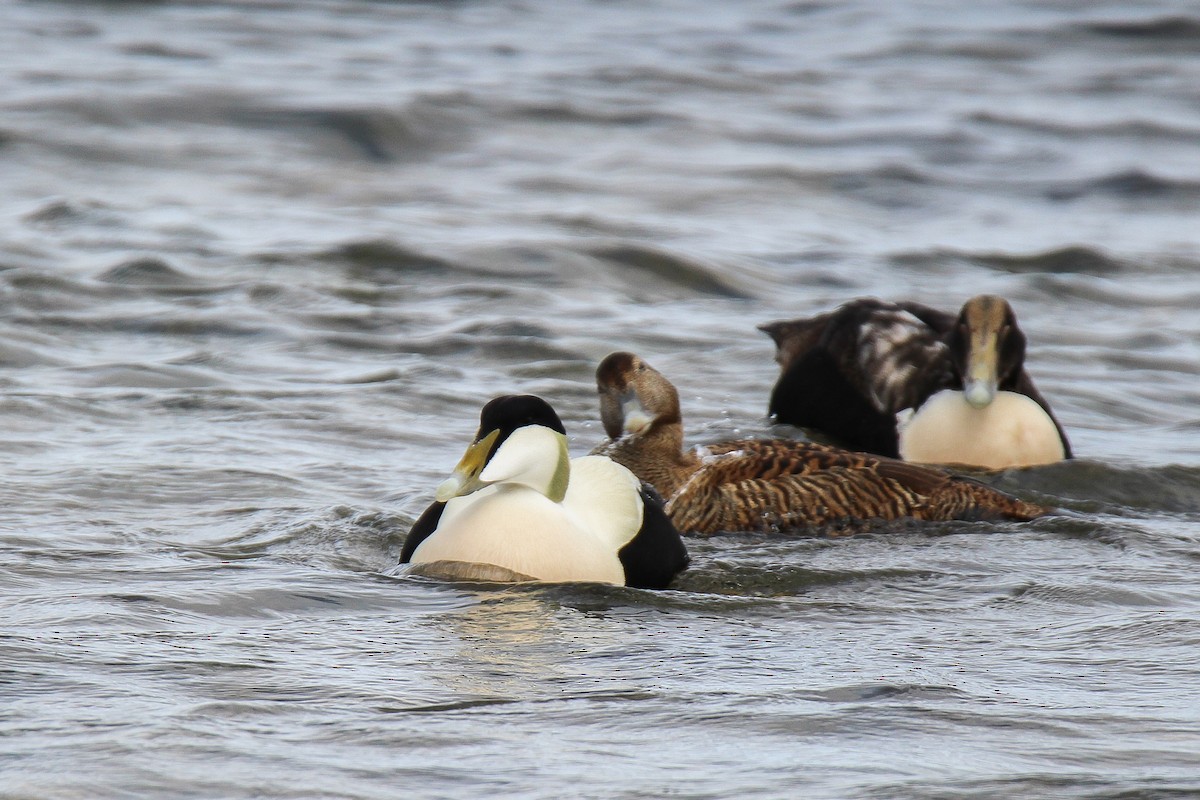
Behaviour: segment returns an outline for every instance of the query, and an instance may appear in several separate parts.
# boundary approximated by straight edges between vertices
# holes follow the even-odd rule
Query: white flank
[[[531,487],[515,483],[498,483],[448,502],[436,531],[417,548],[412,557],[412,564],[430,564],[434,562],[466,562],[498,567],[487,575],[504,575],[504,570],[539,581],[556,582],[588,581],[624,585],[624,569],[616,553],[640,530],[643,509],[636,478],[626,469],[604,457],[588,456],[571,461],[571,477],[563,503],[556,503]]]

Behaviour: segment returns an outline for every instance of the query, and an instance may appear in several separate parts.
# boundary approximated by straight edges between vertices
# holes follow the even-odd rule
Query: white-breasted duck
[[[401,563],[413,563],[422,574],[469,580],[529,580],[553,582],[585,581],[646,588],[663,588],[687,565],[688,557],[678,532],[665,515],[660,499],[628,469],[604,457],[589,456],[569,460],[565,428],[548,402],[532,395],[496,397],[482,408],[478,433],[450,477],[437,488],[436,499],[414,524],[402,548]]]
[[[781,373],[770,397],[769,411],[778,421],[819,432],[849,448],[922,463],[959,464],[995,469],[1052,463],[1073,456],[1065,433],[1025,369],[1026,339],[1007,300],[990,294],[968,299],[957,316],[911,302],[893,303],[867,298],[850,301],[833,311],[805,319],[769,323],[758,327],[775,340]],[[906,422],[898,423],[897,413],[912,410]]]

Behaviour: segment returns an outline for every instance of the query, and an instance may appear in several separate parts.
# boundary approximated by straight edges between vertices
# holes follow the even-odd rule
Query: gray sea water
[[[1184,798],[1200,793],[1200,10],[1175,2],[585,2],[0,2],[0,796],[7,798],[793,798]],[[757,323],[820,312],[856,295],[918,300],[950,310],[981,291],[1008,296],[1030,338],[1030,370],[1072,437],[1078,461],[985,479],[1068,513],[1028,524],[903,525],[844,540],[733,535],[689,543],[694,565],[666,592],[580,586],[455,585],[407,576],[395,564],[406,532],[474,433],[481,404],[498,393],[537,392],[556,405],[578,455],[602,441],[592,371],[610,350],[635,350],[680,386],[690,441],[800,433],[764,418],[777,366]]]

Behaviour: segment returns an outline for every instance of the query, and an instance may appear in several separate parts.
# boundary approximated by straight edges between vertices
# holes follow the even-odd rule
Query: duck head
[[[645,435],[664,426],[681,424],[678,392],[668,380],[639,357],[629,352],[615,352],[605,357],[598,366],[596,376],[600,400],[601,417],[607,435],[614,441],[626,435]]]
[[[489,485],[506,483],[526,486],[540,492],[555,502],[560,502],[565,495],[569,478],[569,458],[564,426],[555,411],[544,399],[531,395],[504,395],[489,401],[481,410],[479,430],[450,477],[438,486],[436,500],[442,502],[470,493]]]
[[[1025,354],[1026,340],[1007,301],[995,295],[979,295],[967,301],[963,307],[948,340],[954,368],[962,380],[964,396],[968,403],[976,408],[984,408],[992,402],[998,389],[1010,386],[1022,369]]]

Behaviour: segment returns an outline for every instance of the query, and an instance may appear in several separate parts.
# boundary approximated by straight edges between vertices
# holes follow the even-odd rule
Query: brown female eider
[[[606,357],[596,370],[602,420],[610,441],[592,451],[626,466],[638,477],[654,486],[666,501],[666,512],[680,532],[706,535],[724,531],[769,531],[815,528],[824,532],[877,520],[1034,519],[1047,511],[970,479],[953,476],[943,470],[817,444],[784,440],[739,440],[685,450],[677,389],[662,375],[633,353],[615,352]]]
[[[769,411],[778,421],[821,432],[850,448],[923,463],[960,464],[996,469],[1051,463],[1073,457],[1065,433],[1024,368],[1026,340],[1006,299],[984,294],[968,300],[957,316],[909,302],[889,303],[873,299],[857,299],[819,316],[758,326],[775,340],[781,374],[771,394]],[[898,427],[896,413],[912,409],[912,417]]]

